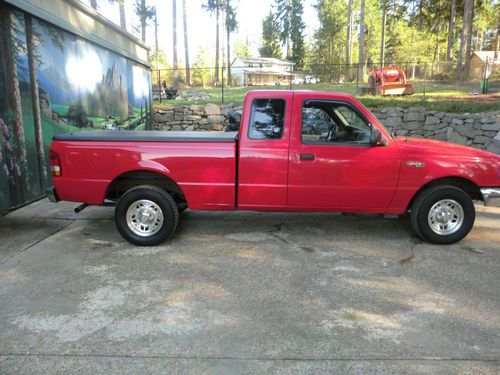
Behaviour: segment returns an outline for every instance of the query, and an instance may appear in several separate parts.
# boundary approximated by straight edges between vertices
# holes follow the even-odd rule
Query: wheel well
[[[454,186],[462,190],[469,195],[472,200],[483,200],[483,197],[478,186],[473,182],[467,179],[459,177],[447,177],[434,180],[421,187],[414,195],[408,205],[407,210],[409,210],[414,201],[419,194],[424,191],[432,187],[439,185],[449,185]]]
[[[184,194],[178,185],[170,178],[160,173],[151,171],[132,171],[123,174],[114,179],[109,185],[107,189],[105,199],[116,201],[127,191],[135,186],[144,185],[150,185],[158,187],[168,192],[173,198],[178,205],[183,205],[187,204]]]

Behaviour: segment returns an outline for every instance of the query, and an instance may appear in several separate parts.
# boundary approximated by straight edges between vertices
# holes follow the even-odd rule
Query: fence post
[[[159,92],[159,101],[161,104],[162,100],[162,94],[161,96],[162,91],[161,80],[160,71],[158,68],[157,73],[157,81]]]
[[[291,65],[290,68],[290,72],[289,85],[291,91],[293,87],[292,88],[293,82],[293,65]]]
[[[426,97],[426,83],[427,67],[427,63],[425,63],[424,66],[424,91],[423,96]]]
[[[359,64],[360,66],[359,62],[357,65],[356,74],[356,95],[359,95],[359,73],[360,69]]]
[[[221,87],[221,100],[223,105],[224,103],[224,65],[221,70],[222,71],[221,78],[222,78],[221,81],[222,82]]]
[[[482,94],[487,94],[488,90],[488,83],[487,85],[488,79],[488,64],[489,58],[487,57],[484,63],[483,72],[483,81],[481,87],[482,85]]]

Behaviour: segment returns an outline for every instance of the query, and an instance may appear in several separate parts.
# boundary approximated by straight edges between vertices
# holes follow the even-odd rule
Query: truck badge
[[[406,162],[407,166],[411,167],[422,168],[426,165],[425,164],[424,162],[416,161],[408,161]]]

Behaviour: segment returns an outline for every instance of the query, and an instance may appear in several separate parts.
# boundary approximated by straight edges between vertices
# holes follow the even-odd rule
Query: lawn
[[[415,82],[415,95],[392,97],[370,96],[357,96],[362,103],[370,108],[389,107],[424,107],[430,110],[453,112],[469,112],[474,113],[492,110],[500,110],[500,81],[489,82],[491,90],[498,93],[485,96],[481,95],[469,95],[480,92],[479,82],[428,82]],[[154,102],[154,108],[166,108],[175,105],[189,105],[193,104],[222,103],[222,88],[181,89],[179,93],[194,92],[211,94],[209,99],[199,101],[179,100],[163,100]],[[354,95],[365,85],[360,83],[358,87],[355,83],[339,84],[327,84],[322,83],[315,85],[293,85],[292,89],[297,89],[342,92]],[[242,103],[246,92],[252,89],[290,89],[290,86],[261,86],[257,87],[224,87],[224,103]]]

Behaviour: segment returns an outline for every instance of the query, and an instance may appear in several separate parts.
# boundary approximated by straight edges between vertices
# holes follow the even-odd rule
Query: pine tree
[[[292,44],[292,58],[291,60],[295,62],[298,69],[302,69],[304,64],[305,55],[304,40],[304,33],[305,25],[302,20],[304,11],[303,7],[302,0],[292,0],[292,11],[290,19],[290,37]]]
[[[214,83],[219,83],[220,49],[220,14],[223,7],[222,0],[207,0],[205,4],[202,5],[203,8],[211,13],[215,12],[216,18],[216,32],[215,65],[215,76]]]
[[[261,47],[259,51],[261,57],[267,57],[282,58],[279,35],[280,30],[279,25],[274,16],[271,10],[267,17],[263,20],[262,25],[262,40]]]
[[[304,41],[304,34],[305,25],[302,19],[304,10],[303,7],[302,0],[275,0],[276,18],[280,26],[280,31],[281,39],[286,48],[286,58],[289,60],[294,61],[299,69],[302,68],[305,56]]]

